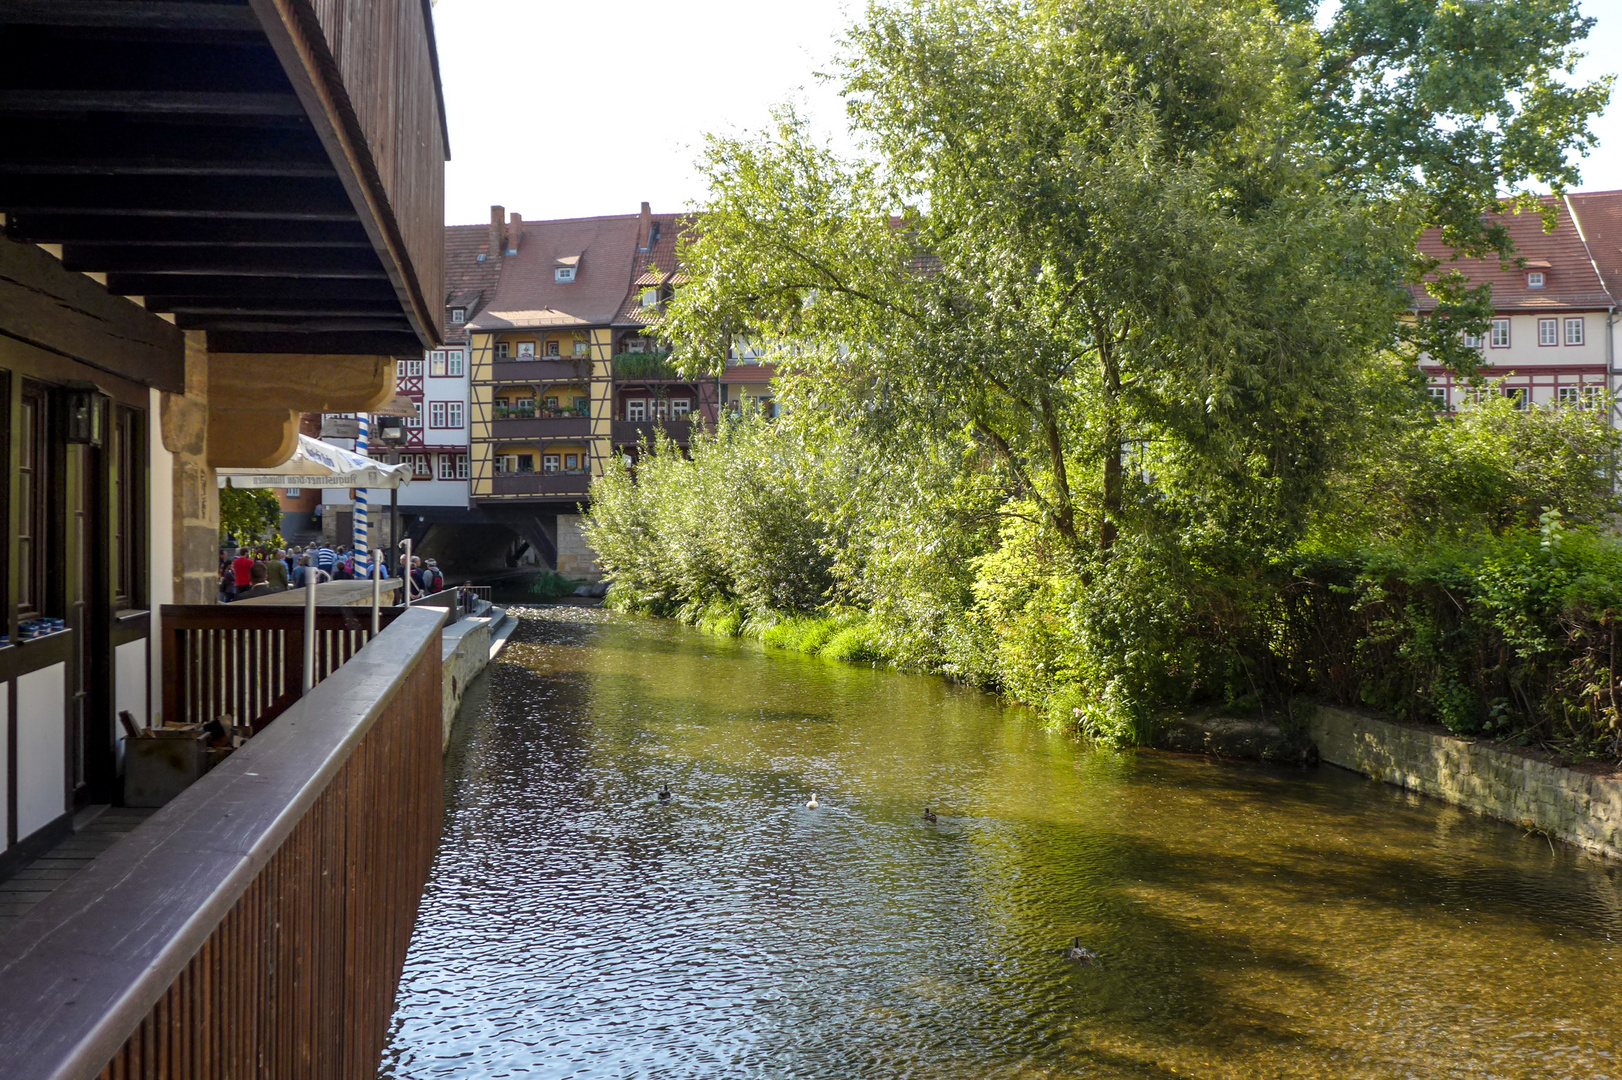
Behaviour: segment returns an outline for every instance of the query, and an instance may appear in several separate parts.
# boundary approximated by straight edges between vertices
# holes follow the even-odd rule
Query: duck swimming
[[[1092,966],[1101,962],[1098,954],[1092,949],[1082,946],[1079,935],[1073,938],[1072,944],[1064,953],[1066,959],[1073,961],[1083,966]]]
[[[816,793],[812,793],[810,800],[806,804],[807,809],[816,809],[820,806]]]
[[[664,802],[670,801],[672,797],[672,793],[669,788],[668,783],[664,783],[657,795],[659,801]]]
[[[932,824],[937,822],[938,818],[936,814],[931,809],[926,807],[923,812],[923,817],[926,822]]]

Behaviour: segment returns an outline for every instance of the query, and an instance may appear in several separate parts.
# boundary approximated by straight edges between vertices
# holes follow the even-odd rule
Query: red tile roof
[[[450,324],[449,310],[454,307],[466,308],[466,321],[471,322],[479,311],[494,295],[501,270],[501,259],[498,252],[493,259],[488,251],[489,225],[447,226],[445,230],[445,310],[443,315],[446,345],[467,344],[466,325]]]
[[[678,238],[688,226],[683,216],[675,214],[653,214],[650,219],[650,226],[657,226],[658,238],[649,246],[647,236],[637,236],[633,279],[614,320],[615,325],[636,327],[651,325],[659,319],[659,307],[644,308],[640,302],[643,288],[667,286],[679,272],[677,253]]]
[[[1434,231],[1425,233],[1419,244],[1420,252],[1441,259],[1440,272],[1457,267],[1475,284],[1491,283],[1494,310],[1503,311],[1531,311],[1561,309],[1593,310],[1607,308],[1614,302],[1600,277],[1567,207],[1550,198],[1544,201],[1557,206],[1558,224],[1552,233],[1544,233],[1541,217],[1537,213],[1505,214],[1503,220],[1515,245],[1515,257],[1526,261],[1526,269],[1512,263],[1506,269],[1494,255],[1483,259],[1456,259]],[[1434,310],[1437,302],[1417,286],[1412,291],[1419,311]],[[1546,276],[1545,288],[1528,288],[1527,270],[1542,269]]]
[[[1622,190],[1572,193],[1567,197],[1591,257],[1612,298],[1622,304]]]
[[[626,298],[631,278],[639,218],[638,214],[574,219],[521,222],[516,253],[504,256],[494,298],[471,324],[477,330],[494,330],[564,326],[608,326]],[[562,260],[580,257],[574,281],[560,284],[554,275]]]

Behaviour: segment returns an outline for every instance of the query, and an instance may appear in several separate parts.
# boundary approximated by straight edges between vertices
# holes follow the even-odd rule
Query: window
[[[442,350],[435,350],[430,355],[429,374],[433,377],[443,377],[446,373],[446,353]]]
[[[495,347],[496,351],[496,358],[499,360],[509,359],[511,354],[510,342],[498,342]]]
[[[647,349],[648,342],[645,338],[639,337],[630,339],[626,346],[627,353],[637,354],[644,353]]]
[[[1540,289],[1545,287],[1545,274],[1541,271],[1532,271],[1527,274],[1527,287],[1530,289]]]
[[[670,407],[671,416],[678,419],[689,415],[691,402],[689,398],[676,398],[671,400]]]
[[[648,420],[647,400],[639,398],[626,400],[626,415],[628,421],[644,421]]]
[[[406,373],[408,377],[420,378],[423,373],[423,361],[419,358],[406,361],[407,372]]]
[[[582,340],[576,340],[573,344],[573,355],[577,358],[586,358],[589,354],[589,342]]]
[[[560,345],[557,340],[553,339],[546,342],[545,355],[549,357],[556,357],[560,356]]]
[[[447,350],[447,374],[451,377],[462,377],[464,373],[463,363],[464,355],[461,349]]]
[[[301,488],[295,487],[284,488],[284,496],[290,498],[296,498],[301,496]]]
[[[1427,388],[1429,397],[1433,405],[1437,408],[1442,410],[1446,410],[1448,406],[1448,392],[1445,386],[1432,385]]]
[[[465,323],[466,319],[466,309],[461,307],[451,308],[450,316],[450,320],[453,325],[461,325]]]
[[[552,474],[559,472],[559,458],[557,454],[546,454],[543,458],[543,473]]]
[[[144,473],[145,445],[142,434],[144,414],[124,406],[114,406],[112,438],[108,448],[111,458],[109,471],[113,485],[114,527],[112,579],[115,608],[124,609],[140,606],[143,601],[143,569],[145,565],[144,524],[145,519],[144,490],[141,480]]]
[[[640,306],[643,308],[655,307],[658,303],[658,290],[655,288],[646,288],[641,291],[640,296]]]
[[[1513,406],[1519,410],[1527,410],[1529,407],[1530,391],[1528,387],[1511,387],[1505,386],[1503,390],[1503,395],[1512,401]]]
[[[1557,389],[1556,401],[1562,407],[1575,408],[1581,410],[1587,410],[1599,408],[1603,397],[1603,387],[1595,383],[1581,386],[1562,386]]]
[[[464,480],[469,478],[469,459],[467,454],[457,454],[455,457],[455,479]]]
[[[518,356],[521,358],[527,357],[532,358],[536,355],[536,343],[533,341],[518,342]]]
[[[455,465],[454,460],[456,455],[448,454],[438,454],[437,459],[437,477],[441,480],[450,480],[455,479]]]
[[[1564,322],[1564,343],[1568,346],[1579,346],[1584,344],[1584,319],[1580,318],[1567,318]]]
[[[518,472],[516,455],[503,455],[495,457],[495,475],[508,475]]]
[[[518,466],[519,473],[534,473],[534,456],[531,454],[517,454]]]
[[[1553,346],[1558,345],[1558,320],[1553,318],[1539,318],[1538,323],[1538,342],[1540,347]]]
[[[406,377],[406,361],[402,360],[397,360],[397,380]]]
[[[579,470],[579,454],[570,453],[565,456],[565,470],[571,472],[575,472]]]
[[[1494,348],[1507,348],[1510,344],[1510,320],[1505,318],[1491,320],[1490,345]]]
[[[556,396],[549,396],[545,398],[545,405],[547,409],[553,412],[557,411],[559,407],[559,398]]]
[[[559,267],[555,269],[555,281],[559,283],[569,283],[574,281],[576,272],[575,267]]]
[[[446,424],[446,402],[437,401],[430,404],[430,428],[444,428]]]
[[[413,476],[419,478],[431,478],[431,455],[424,453],[411,455],[413,468]]]
[[[573,408],[575,413],[580,416],[589,416],[589,398],[581,396],[577,396],[572,399]]]
[[[18,522],[19,528],[15,543],[18,570],[17,597],[19,617],[30,617],[46,612],[47,600],[50,505],[53,487],[49,470],[48,401],[46,390],[37,384],[24,383],[19,412]]]
[[[1483,343],[1483,339],[1480,335],[1468,333],[1464,333],[1462,336],[1463,345],[1467,348],[1473,348],[1478,349],[1482,347]]]
[[[447,418],[446,427],[454,429],[461,429],[464,425],[464,403],[460,401],[452,401],[447,403]]]
[[[404,417],[405,426],[412,429],[420,429],[422,425],[420,410],[417,415]]]

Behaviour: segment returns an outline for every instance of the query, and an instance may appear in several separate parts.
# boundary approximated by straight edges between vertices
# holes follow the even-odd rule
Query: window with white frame
[[[431,477],[430,466],[430,454],[410,454],[414,477],[426,479]]]
[[[437,454],[437,477],[441,480],[450,480],[455,478],[455,455],[446,453]]]
[[[1515,387],[1505,386],[1502,391],[1504,396],[1509,399],[1517,410],[1528,410],[1530,402],[1530,389],[1526,387]]]
[[[397,379],[406,377],[406,361],[402,359],[397,361]]]
[[[435,350],[430,354],[429,369],[429,376],[434,377],[443,377],[446,373],[446,358],[444,350]]]
[[[447,374],[451,377],[461,377],[464,373],[464,355],[462,350],[458,349],[447,350]]]
[[[1445,410],[1448,406],[1448,391],[1445,385],[1430,385],[1427,389],[1430,400],[1435,407]]]
[[[1545,275],[1543,271],[1532,271],[1527,274],[1527,287],[1531,289],[1540,289],[1545,287]]]
[[[509,342],[497,342],[495,348],[496,359],[500,360],[509,359],[511,355],[511,347]]]
[[[406,362],[407,367],[406,374],[410,377],[421,377],[423,373],[423,361],[420,359],[413,359]]]
[[[447,404],[447,416],[446,427],[454,429],[461,429],[464,425],[464,403],[460,401],[451,401]]]
[[[1553,318],[1539,318],[1538,323],[1538,342],[1540,347],[1554,346],[1558,344],[1558,320]]]
[[[1565,318],[1564,325],[1564,343],[1568,346],[1579,346],[1584,344],[1584,318]]]
[[[291,498],[296,498],[301,496],[301,489],[297,487],[284,488],[284,496]]]
[[[644,421],[648,420],[648,399],[637,398],[626,400],[626,415],[628,421]]]
[[[589,354],[589,342],[582,340],[577,340],[573,342],[573,355],[577,358],[586,358]]]
[[[564,467],[565,471],[573,473],[580,470],[580,461],[581,455],[571,453],[565,455]]]
[[[671,416],[678,419],[685,417],[689,414],[691,406],[691,402],[689,398],[676,398],[671,400],[670,407]]]
[[[555,270],[555,281],[558,283],[569,283],[575,280],[576,272],[576,268],[572,267],[557,267]]]
[[[549,474],[556,474],[559,470],[559,456],[556,454],[544,454],[542,462],[543,468],[543,472]]]
[[[1466,332],[1462,336],[1462,342],[1464,347],[1478,349],[1482,347],[1483,343],[1483,339],[1481,335],[1474,334]]]
[[[450,320],[453,325],[461,325],[465,323],[466,319],[466,309],[462,307],[456,307],[451,309],[450,316]]]
[[[560,350],[560,342],[553,338],[545,343],[545,355],[548,357],[557,357],[561,355]]]
[[[498,455],[495,459],[495,475],[507,475],[518,472],[517,456],[509,454],[507,455]]]
[[[533,358],[536,354],[536,343],[533,341],[518,342],[517,355],[521,358]]]
[[[446,424],[446,402],[436,401],[430,404],[430,428],[444,428]]]
[[[422,428],[422,421],[420,411],[415,415],[404,417],[404,423],[407,428],[418,429]]]
[[[469,459],[467,454],[455,454],[455,479],[464,480],[469,478]]]
[[[1490,347],[1495,348],[1507,348],[1510,344],[1510,321],[1507,317],[1491,320],[1490,339]]]

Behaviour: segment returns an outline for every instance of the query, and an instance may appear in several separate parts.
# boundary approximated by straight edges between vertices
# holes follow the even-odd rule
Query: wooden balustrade
[[[422,888],[436,849],[442,814],[440,609],[414,609],[398,619],[265,730],[34,908],[0,944],[0,1075],[10,1080],[222,1080],[239,1077],[369,1080],[376,1074]]]
[[[202,723],[229,713],[238,725],[251,725],[256,733],[298,700],[302,688],[304,661],[304,609],[296,606],[222,605],[171,605],[161,608],[161,629],[164,664],[163,717],[170,722]],[[325,679],[356,654],[370,640],[371,612],[367,607],[318,607],[315,683]],[[386,627],[403,609],[383,608],[379,622]]]

